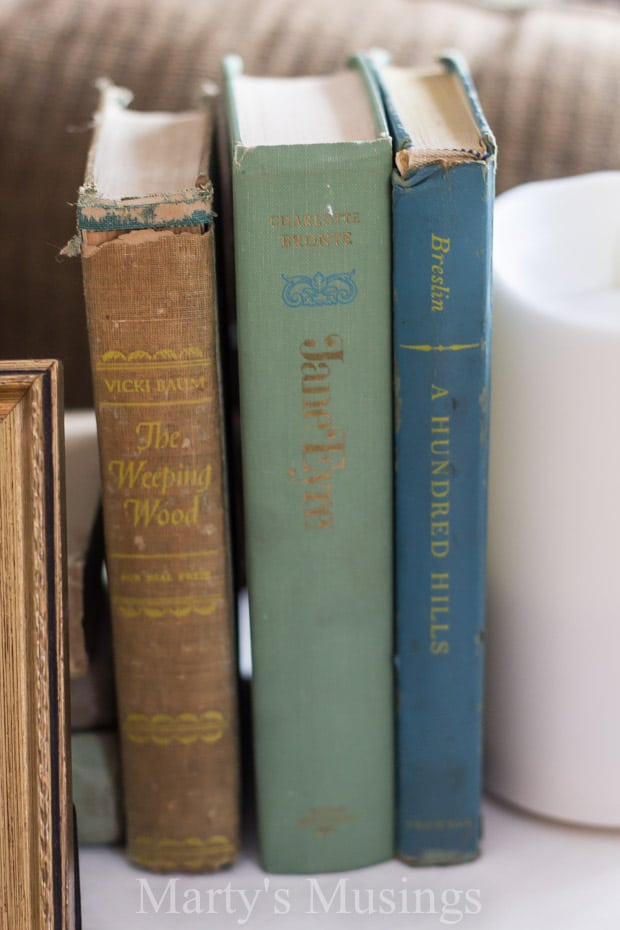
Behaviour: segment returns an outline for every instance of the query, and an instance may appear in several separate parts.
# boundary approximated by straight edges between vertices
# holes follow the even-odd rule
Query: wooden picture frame
[[[74,831],[71,799],[68,709],[67,638],[65,621],[62,378],[57,360],[0,362],[0,910],[3,925],[15,930],[74,930],[79,922],[76,894]]]

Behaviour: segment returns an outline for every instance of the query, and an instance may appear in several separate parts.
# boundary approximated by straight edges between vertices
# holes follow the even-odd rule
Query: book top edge
[[[211,140],[211,117],[207,107],[177,113],[158,111],[147,112],[129,109],[131,94],[126,90],[104,82],[100,87],[100,105],[94,119],[94,134],[89,154],[85,181],[80,189],[78,201],[78,225],[84,229],[142,228],[183,225],[209,225],[212,217],[212,185],[208,175],[208,158]]]
[[[495,140],[482,111],[472,79],[464,59],[456,53],[446,53],[432,66],[425,68],[407,68],[393,66],[383,57],[370,57],[371,65],[385,103],[389,127],[394,140],[395,166],[397,173],[404,179],[421,168],[433,164],[448,168],[458,164],[473,162],[489,162],[495,156]]]
[[[352,59],[351,66],[331,73],[289,77],[245,75],[242,62],[237,56],[227,56],[222,64],[233,140],[233,144],[246,148],[266,148],[314,145],[349,145],[387,140],[388,132],[376,94],[365,72],[365,63]]]

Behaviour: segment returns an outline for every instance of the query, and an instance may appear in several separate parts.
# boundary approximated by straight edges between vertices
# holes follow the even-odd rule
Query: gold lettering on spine
[[[127,498],[123,504],[125,511],[129,513],[134,528],[142,527],[146,528],[153,524],[163,527],[192,526],[198,524],[200,508],[200,495],[196,494],[190,507],[186,509],[179,507],[174,508],[166,505],[162,499],[158,498],[153,500],[133,498]]]
[[[431,417],[429,446],[430,478],[429,546],[433,567],[430,574],[429,617],[429,649],[432,655],[447,655],[450,650],[450,573],[445,569],[443,561],[450,554],[450,536],[451,446],[451,415],[433,413]],[[449,396],[449,392],[442,387],[432,384],[431,389],[431,399],[433,403]]]
[[[431,256],[433,264],[431,266],[431,286],[430,290],[431,302],[431,312],[444,312],[445,304],[450,298],[450,287],[446,285],[445,270],[445,256],[450,252],[451,244],[450,238],[445,238],[431,233]]]
[[[201,545],[220,532],[219,502],[221,489],[217,472],[218,453],[212,450],[210,433],[181,411],[189,405],[198,406],[206,420],[212,421],[217,380],[204,350],[191,346],[181,350],[163,347],[154,352],[141,349],[127,354],[111,348],[98,359],[97,367],[104,389],[106,415],[126,421],[128,444],[106,463],[107,492],[114,503],[114,520],[128,530],[126,551],[110,553],[110,568],[120,586],[114,596],[115,609],[127,617],[209,615],[223,603],[223,594],[219,589],[221,572],[211,570],[211,559],[220,559],[220,549]],[[179,550],[175,549],[179,539],[188,540]],[[184,594],[172,590],[182,584]],[[148,560],[148,564],[138,565],[135,560]]]
[[[294,248],[305,248],[349,246],[353,244],[351,231],[342,232],[314,234],[315,233],[297,234],[291,235],[287,234],[281,235],[281,246],[283,249]]]
[[[347,211],[337,212],[328,206],[323,213],[301,214],[270,215],[268,219],[269,227],[279,236],[281,249],[324,248],[337,248],[351,246],[353,242],[353,227],[361,222],[359,211]]]
[[[115,459],[108,462],[108,472],[117,491],[134,490],[144,492],[142,496],[127,496],[123,501],[123,509],[128,516],[134,528],[156,525],[160,527],[197,526],[199,519],[202,495],[207,492],[211,482],[212,468],[210,463],[201,467],[192,467],[182,463],[174,467],[166,465],[151,467],[147,458],[134,458],[129,460]],[[160,420],[138,421],[135,430],[137,455],[151,451],[155,454],[172,450],[179,450],[183,447],[184,439],[180,431],[170,429]],[[180,489],[194,491],[189,506],[174,506],[169,495]]]
[[[313,529],[324,529],[332,526],[334,521],[333,498],[333,473],[345,468],[345,434],[341,427],[334,425],[331,412],[332,390],[331,376],[333,362],[344,362],[344,349],[342,337],[331,333],[319,343],[312,339],[304,340],[299,349],[302,358],[301,369],[301,390],[302,414],[306,427],[312,430],[312,438],[303,442],[301,452],[301,473],[296,469],[288,469],[288,476],[304,484],[303,503],[304,526]]]
[[[360,223],[360,215],[359,211],[343,212],[335,212],[328,208],[324,213],[304,214],[273,215],[269,216],[269,225],[273,228],[300,228],[334,226],[343,226],[356,225]]]

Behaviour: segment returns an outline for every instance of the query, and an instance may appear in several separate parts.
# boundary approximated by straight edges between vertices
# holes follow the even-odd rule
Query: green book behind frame
[[[242,440],[248,582],[253,660],[253,719],[260,856],[264,867],[271,872],[312,873],[361,867],[391,857],[393,848],[392,511],[389,179],[392,148],[379,103],[361,62],[330,76],[287,79],[244,76],[241,60],[231,56],[223,62],[231,140]]]

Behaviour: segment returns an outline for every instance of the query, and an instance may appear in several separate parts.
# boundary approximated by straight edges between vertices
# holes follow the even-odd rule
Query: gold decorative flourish
[[[97,367],[108,365],[114,365],[131,362],[154,362],[173,362],[208,360],[202,348],[190,346],[179,350],[164,348],[152,352],[142,349],[133,350],[127,353],[117,349],[111,349],[103,353],[99,360]]]
[[[428,352],[460,351],[481,348],[481,343],[475,343],[473,344],[433,345],[422,344],[416,345],[409,345],[401,344],[400,348],[417,351]]]
[[[140,744],[151,742],[164,747],[176,742],[187,745],[200,741],[213,744],[221,739],[226,728],[226,720],[220,711],[208,711],[200,714],[185,713],[175,716],[164,714],[147,715],[143,714],[130,714],[124,719],[123,730],[128,741]]]
[[[184,618],[193,615],[204,617],[211,615],[216,610],[221,599],[217,594],[212,596],[165,597],[142,598],[126,596],[118,596],[113,598],[113,603],[120,615],[128,619],[134,619],[140,617],[155,619],[167,616],[178,618]]]
[[[156,871],[200,871],[206,869],[214,870],[231,863],[235,859],[236,850],[235,845],[225,836],[216,834],[206,840],[190,837],[182,840],[170,839],[156,839],[145,836],[138,836],[129,845],[129,856],[134,863]]]

